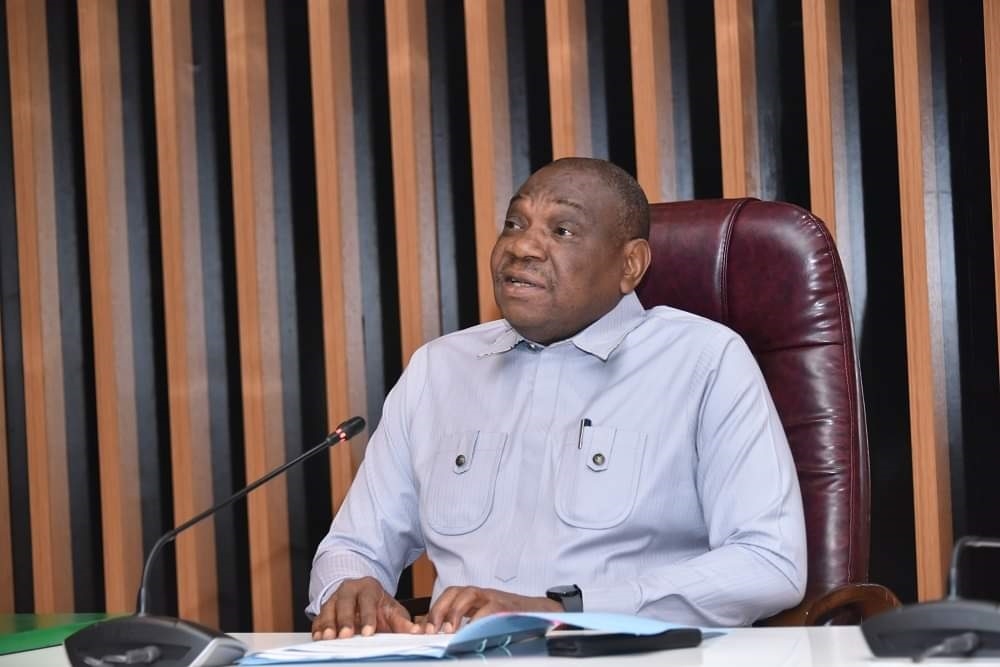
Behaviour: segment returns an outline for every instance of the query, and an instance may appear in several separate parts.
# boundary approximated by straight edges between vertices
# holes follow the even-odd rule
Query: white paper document
[[[450,655],[472,652],[480,652],[543,636],[556,625],[564,624],[590,630],[641,635],[657,634],[673,628],[688,627],[657,620],[624,614],[563,612],[559,613],[509,613],[493,615],[467,624],[454,634],[418,635],[380,633],[367,637],[356,636],[351,638],[319,641],[253,653],[238,661],[241,666],[296,664],[368,660],[397,660],[409,658],[443,658]]]

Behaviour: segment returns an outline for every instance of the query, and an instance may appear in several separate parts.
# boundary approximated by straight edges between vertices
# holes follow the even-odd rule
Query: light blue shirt
[[[344,579],[373,576],[390,592],[395,591],[401,570],[426,550],[437,571],[434,598],[449,586],[473,585],[541,597],[552,585],[577,584],[583,591],[584,610],[635,613],[697,625],[744,625],[799,603],[806,583],[806,543],[800,491],[787,441],[758,366],[742,339],[721,324],[665,306],[648,310],[630,293],[609,313],[571,339],[543,346],[525,340],[502,319],[440,337],[418,349],[386,400],[381,423],[370,440],[363,465],[314,560],[307,613],[313,615]]]

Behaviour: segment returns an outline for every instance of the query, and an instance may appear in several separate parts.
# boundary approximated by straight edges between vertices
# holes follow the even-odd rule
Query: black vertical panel
[[[33,612],[33,570],[31,549],[30,506],[26,444],[23,361],[20,314],[17,235],[14,187],[10,86],[6,14],[6,6],[0,13],[0,323],[2,331],[5,404],[0,409],[5,409],[11,540],[14,577],[14,605],[16,614]]]
[[[953,509],[962,507],[962,514],[955,510],[955,537],[966,534],[1000,536],[1000,490],[994,478],[1000,467],[1000,449],[996,444],[996,435],[1000,430],[1000,388],[998,382],[996,307],[993,296],[994,272],[992,214],[990,194],[983,9],[981,3],[935,3],[944,36],[944,53],[947,75],[948,118],[950,139],[955,259],[956,293],[963,439],[962,448],[964,487],[952,487]],[[995,575],[1000,567],[1000,551],[981,549],[969,551],[962,563],[961,594],[971,597],[1000,600],[1000,579]]]
[[[628,3],[615,0],[587,0],[586,6],[587,22],[588,66],[590,84],[593,156],[610,160],[632,174],[636,175],[635,134],[633,108]]]
[[[192,51],[194,66],[195,113],[203,282],[204,315],[214,497],[218,502],[246,484],[243,430],[232,199],[224,18],[223,3],[189,0],[191,9]],[[248,631],[252,629],[247,511],[245,502],[239,502],[214,517],[218,582],[220,627],[226,631]]]
[[[754,3],[754,34],[756,61],[760,186],[764,198],[788,201],[809,208],[808,160],[805,103],[801,4],[771,0],[760,0]]]
[[[509,0],[505,3],[507,44],[508,85],[510,104],[510,133],[513,187],[517,188],[531,173],[552,160],[551,116],[548,77],[546,24],[544,3],[533,0]]]
[[[326,405],[322,309],[317,221],[316,184],[307,7],[304,0],[269,0],[266,6],[272,155],[279,306],[281,322],[281,352],[284,393],[284,429],[289,460],[322,440],[326,434]],[[329,465],[316,461],[288,470],[289,539],[291,547],[293,620],[295,631],[308,631],[310,624],[302,611],[308,603],[309,572],[315,548],[328,526],[329,515],[311,512],[314,507],[329,507],[330,490]]]
[[[123,143],[125,156],[125,190],[128,221],[128,243],[133,339],[133,354],[140,479],[143,552],[147,554],[159,537],[173,526],[169,437],[169,408],[166,389],[166,361],[161,248],[159,229],[159,203],[149,5],[128,0],[118,0]],[[148,594],[155,609],[161,613],[176,614],[176,594],[175,567],[164,561],[150,574]]]
[[[852,44],[845,38],[844,50],[853,49],[857,70],[862,182],[863,186],[868,297],[860,325],[859,349],[867,412],[871,470],[871,579],[890,587],[904,602],[916,599],[915,543],[905,327],[897,155],[890,10],[888,2],[872,3],[857,0],[844,14],[852,17],[855,30]]]
[[[75,604],[77,611],[98,611],[104,608],[100,495],[93,356],[93,340],[86,214],[86,193],[83,156],[82,121],[76,3],[69,0],[47,0],[47,16],[52,124],[53,162],[63,360],[66,439],[69,468],[69,495]]]
[[[686,29],[686,4],[684,0],[668,0],[669,47],[671,70],[672,112],[674,139],[674,154],[678,199],[688,199],[694,197],[693,182],[692,127],[692,106],[691,89],[688,79],[689,69],[689,41]]]
[[[446,333],[478,323],[478,296],[476,287],[476,258],[472,167],[464,13],[463,0],[429,0],[427,6],[427,24],[436,207],[438,229],[437,233],[442,332]]]
[[[402,371],[398,288],[395,249],[394,203],[384,3],[351,0],[349,8],[351,44],[351,71],[353,94],[357,197],[364,338],[369,428],[374,429],[378,422],[385,394]]]
[[[720,197],[722,193],[722,177],[719,111],[713,3],[700,0],[676,0],[671,4],[670,18],[678,17],[678,26],[686,35],[686,50],[683,61],[687,69],[688,96],[690,127],[690,147],[692,159],[693,189],[695,198],[707,198]]]

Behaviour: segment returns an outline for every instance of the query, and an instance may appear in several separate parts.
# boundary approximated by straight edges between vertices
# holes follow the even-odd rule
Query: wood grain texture
[[[511,151],[510,104],[508,85],[505,0],[465,0],[465,18],[474,203],[478,298],[480,321],[489,321],[501,317],[494,298],[490,255],[506,213],[513,186],[512,179],[513,169]]]
[[[30,0],[10,0],[6,3],[10,76],[15,200],[18,231],[18,253],[24,375],[24,389],[35,613],[74,611],[71,537],[70,533],[66,429],[53,159],[45,4]]]
[[[846,178],[848,166],[846,162],[842,54],[838,0],[802,0],[804,62],[810,194],[810,209],[825,222],[835,239],[838,220],[846,220],[849,215]],[[837,244],[842,260],[847,264],[850,257],[844,242]]]
[[[427,46],[426,8],[422,1],[386,0],[386,22],[393,171],[402,350],[405,364],[418,346],[441,334],[436,239],[436,210],[434,198],[434,158],[432,150],[430,112],[431,106]]]
[[[402,349],[404,365],[419,345],[441,334],[436,233],[436,216],[430,110],[431,106],[427,43],[426,6],[422,0],[385,0],[394,193],[396,224],[396,239]],[[429,595],[434,577],[433,568],[426,558],[422,558],[413,566],[414,595]]]
[[[546,0],[545,5],[553,159],[569,156],[592,156],[592,141],[586,23],[586,0]]]
[[[190,3],[171,0],[152,0],[151,11],[161,242],[164,289],[164,310],[174,522],[179,525],[213,503],[209,385],[207,354],[196,135]],[[179,616],[215,628],[219,622],[215,535],[212,522],[206,522],[179,536],[176,542],[176,563]]]
[[[254,480],[285,461],[286,455],[283,408],[280,319],[277,298],[276,253],[265,5],[264,0],[225,0],[226,45],[232,162],[241,373],[247,480]],[[249,538],[254,631],[289,631],[292,623],[287,483],[281,476],[249,495],[248,505]]]
[[[935,171],[935,140],[932,109],[930,48],[927,0],[891,0],[892,31],[903,255],[903,273],[906,327],[918,590],[919,600],[930,600],[942,597],[952,541],[950,487],[944,364],[938,236],[937,185],[932,179]]]
[[[660,0],[629,0],[629,27],[630,33],[637,179],[651,202],[678,200],[677,159],[675,148],[668,3]]]
[[[367,415],[366,387],[358,216],[348,7],[348,0],[309,0],[310,45],[319,229],[327,407],[331,428],[351,415]],[[366,439],[359,435],[347,446],[334,447],[330,454],[333,511],[339,509],[356,472]]]
[[[997,305],[997,329],[1000,333],[1000,268],[1000,229],[1000,0],[983,0],[986,86],[991,199],[992,205],[992,221],[994,252],[995,297]],[[1000,345],[1000,335],[997,343]]]
[[[133,610],[143,562],[139,477],[132,305],[127,205],[125,191],[125,160],[122,121],[122,100],[117,5],[99,0],[79,0],[78,9],[81,85],[91,288],[97,422],[99,453],[102,535],[104,566],[113,575],[104,578],[107,611],[124,614]]]
[[[760,166],[759,157],[753,9],[752,0],[714,0],[718,79],[719,115],[723,184],[723,197],[760,196]]]
[[[0,614],[9,614],[14,612],[14,579],[11,524],[10,515],[9,474],[6,414],[5,377],[5,359],[2,330],[2,310],[0,310]]]

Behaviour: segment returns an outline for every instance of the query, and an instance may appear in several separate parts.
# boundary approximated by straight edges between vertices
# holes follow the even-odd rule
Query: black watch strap
[[[546,595],[549,599],[559,602],[567,612],[583,612],[583,595],[581,590],[576,584],[570,585],[555,586],[547,590]]]

